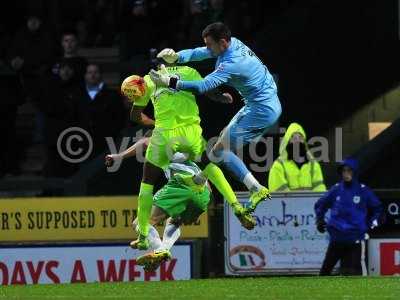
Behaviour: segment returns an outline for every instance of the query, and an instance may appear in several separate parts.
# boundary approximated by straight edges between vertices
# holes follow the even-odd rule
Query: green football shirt
[[[172,129],[182,126],[200,123],[199,111],[195,97],[190,91],[178,91],[164,87],[157,87],[151,80],[149,75],[147,75],[143,78],[146,84],[146,94],[134,101],[134,106],[141,107],[146,107],[150,99],[154,107],[155,123],[155,128]],[[180,79],[190,81],[201,80],[202,78],[200,74],[194,69],[187,66],[175,66],[173,67],[166,67],[169,73],[176,76]]]

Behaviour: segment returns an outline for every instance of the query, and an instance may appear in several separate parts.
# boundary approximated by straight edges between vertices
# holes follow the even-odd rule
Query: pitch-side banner
[[[368,257],[369,275],[391,275],[400,276],[400,239],[396,238],[392,239],[372,239],[368,241]]]
[[[69,197],[0,199],[0,242],[60,241],[110,240],[123,240],[136,238],[136,234],[132,228],[131,224],[137,213],[137,196],[121,196],[119,197]],[[208,221],[207,212],[200,216],[197,222],[186,226],[182,226],[182,238],[199,238],[208,236]],[[158,229],[160,233],[164,232],[162,224]]]
[[[68,283],[105,282],[142,281],[184,280],[191,278],[191,244],[183,244],[172,247],[172,260],[162,263],[158,270],[153,272],[145,272],[142,267],[137,265],[135,258],[142,253],[121,245],[88,245],[84,246],[26,247],[16,248],[8,247],[0,249],[0,285],[53,284]]]
[[[225,203],[225,234],[226,238],[225,249],[225,270],[228,275],[274,273],[284,274],[303,273],[315,273],[319,271],[328,245],[328,235],[319,233],[316,229],[315,222],[314,205],[321,195],[320,193],[303,193],[281,194],[273,194],[272,200],[260,204],[254,214],[257,224],[254,230],[248,231],[242,227],[229,206]],[[238,193],[239,201],[245,204],[248,200],[248,193]]]

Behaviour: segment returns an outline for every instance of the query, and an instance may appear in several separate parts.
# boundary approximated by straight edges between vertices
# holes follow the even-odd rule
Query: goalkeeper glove
[[[321,219],[320,219],[316,221],[317,230],[321,233],[325,233],[326,231],[327,224],[326,224],[325,220]]]
[[[161,58],[166,62],[171,64],[176,62],[177,61],[179,56],[174,50],[169,48],[166,48],[157,54],[157,58]]]
[[[176,89],[178,78],[169,74],[164,65],[161,65],[160,70],[161,71],[157,71],[152,69],[149,73],[149,75],[151,79],[157,86],[164,87],[168,87],[174,89]]]

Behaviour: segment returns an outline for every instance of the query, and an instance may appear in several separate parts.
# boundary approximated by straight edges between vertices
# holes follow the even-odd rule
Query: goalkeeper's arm
[[[157,58],[161,58],[162,59],[166,62],[170,64],[176,63],[186,63],[192,61],[199,61],[204,60],[210,58],[214,57],[213,56],[211,51],[205,47],[198,47],[198,48],[182,50],[178,52],[176,52],[172,49],[168,48],[164,49],[157,54]]]
[[[212,100],[216,102],[223,103],[232,103],[233,101],[233,100],[232,96],[228,93],[223,93],[218,89],[214,89],[205,93],[206,96]]]
[[[220,64],[216,70],[205,77],[204,79],[192,81],[180,80],[178,78],[171,76],[167,74],[162,74],[154,70],[150,71],[149,75],[152,80],[156,85],[163,86],[178,90],[188,90],[202,94],[212,90],[226,83],[231,79],[233,75],[237,74],[231,64]]]

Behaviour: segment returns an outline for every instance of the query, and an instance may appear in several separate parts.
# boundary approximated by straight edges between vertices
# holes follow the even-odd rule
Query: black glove
[[[326,224],[325,220],[321,219],[316,221],[317,230],[321,233],[325,233],[326,231],[327,224]]]

